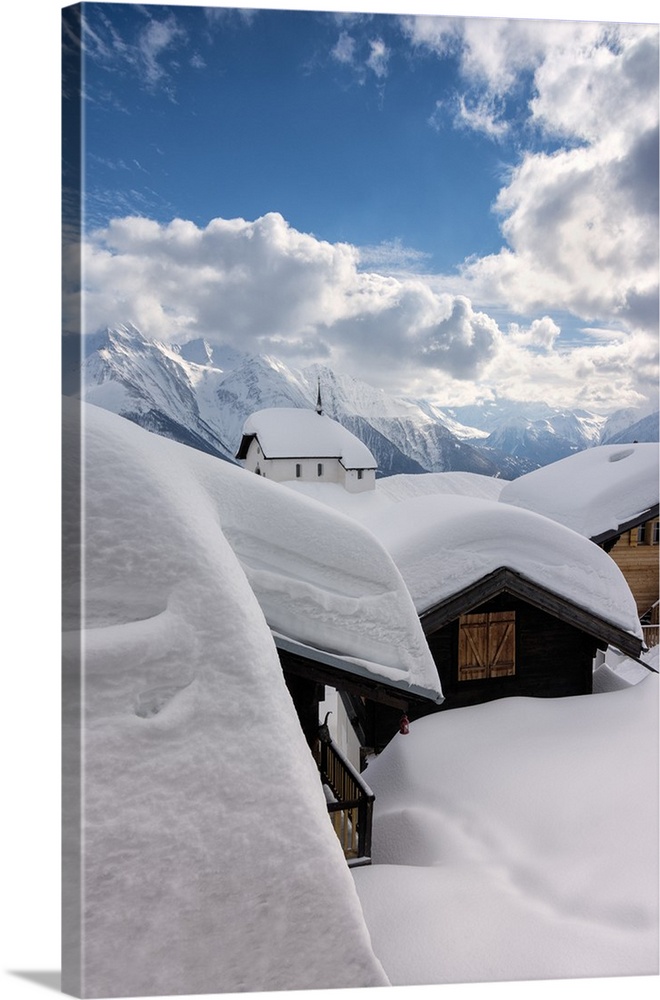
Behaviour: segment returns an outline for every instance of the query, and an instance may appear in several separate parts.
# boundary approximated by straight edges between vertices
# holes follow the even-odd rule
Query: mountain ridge
[[[607,419],[584,410],[558,410],[544,404],[497,400],[480,405],[443,407],[429,401],[390,395],[364,382],[319,363],[295,370],[273,355],[249,355],[222,343],[200,338],[179,346],[147,338],[131,323],[101,331],[82,343],[68,343],[63,349],[63,383],[65,395],[75,395],[119,414],[151,430],[234,463],[246,417],[257,410],[277,406],[314,407],[320,384],[324,412],[351,430],[371,449],[379,465],[379,475],[449,471],[466,471],[509,479],[600,442],[608,427],[623,441],[627,419],[631,428],[638,426],[640,411],[624,411]],[[653,415],[645,414],[644,434],[653,434]]]

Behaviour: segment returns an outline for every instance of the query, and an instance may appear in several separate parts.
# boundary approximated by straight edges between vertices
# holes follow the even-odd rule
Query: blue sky
[[[517,135],[495,145],[479,132],[452,127],[451,110],[438,110],[437,101],[453,102],[458,86],[456,54],[440,60],[426,53],[414,54],[397,18],[385,15],[343,20],[320,12],[264,10],[249,17],[234,11],[127,6],[103,9],[90,4],[88,14],[92,34],[86,86],[89,224],[104,224],[119,211],[138,212],[167,223],[175,214],[203,226],[216,216],[252,219],[277,209],[293,227],[333,242],[344,241],[359,245],[395,244],[425,255],[427,266],[449,270],[471,253],[496,251],[502,242],[496,221],[489,210],[507,166],[516,162]],[[153,55],[148,54],[146,38],[157,22],[173,39],[158,52],[156,37],[152,41]],[[122,58],[100,49],[111,44],[111,32],[138,50]],[[388,56],[379,63],[371,56],[374,39],[380,41]]]
[[[658,29],[657,25],[281,10],[127,4],[84,4],[85,317],[88,331],[117,322],[133,322],[145,333],[178,343],[200,335],[279,356],[292,366],[320,360],[384,388],[453,404],[491,397],[532,398],[604,411],[647,404],[657,396],[658,201]]]

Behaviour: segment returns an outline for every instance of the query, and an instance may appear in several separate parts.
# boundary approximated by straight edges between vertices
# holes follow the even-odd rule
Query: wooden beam
[[[320,662],[309,659],[282,649],[278,649],[279,658],[284,672],[299,676],[364,697],[376,702],[405,711],[411,703],[429,705],[429,700],[411,693],[403,692],[399,694],[377,681],[346,673]]]
[[[612,540],[616,541],[618,537],[626,532],[659,516],[660,510],[660,504],[655,504],[627,521],[618,525],[616,529],[611,529],[592,537],[591,541],[600,546]]]

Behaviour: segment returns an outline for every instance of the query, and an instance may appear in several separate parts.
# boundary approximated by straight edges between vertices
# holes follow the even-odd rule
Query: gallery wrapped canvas
[[[118,3],[82,3],[62,9],[63,239],[62,439],[63,467],[63,991],[77,997],[126,997],[647,978],[658,974],[658,24],[642,23]]]

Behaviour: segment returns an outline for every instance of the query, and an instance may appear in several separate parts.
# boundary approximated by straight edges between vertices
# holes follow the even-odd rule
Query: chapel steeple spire
[[[316,412],[320,415],[322,415],[322,404],[321,397],[320,380],[320,376],[318,379],[318,386],[316,408]]]

